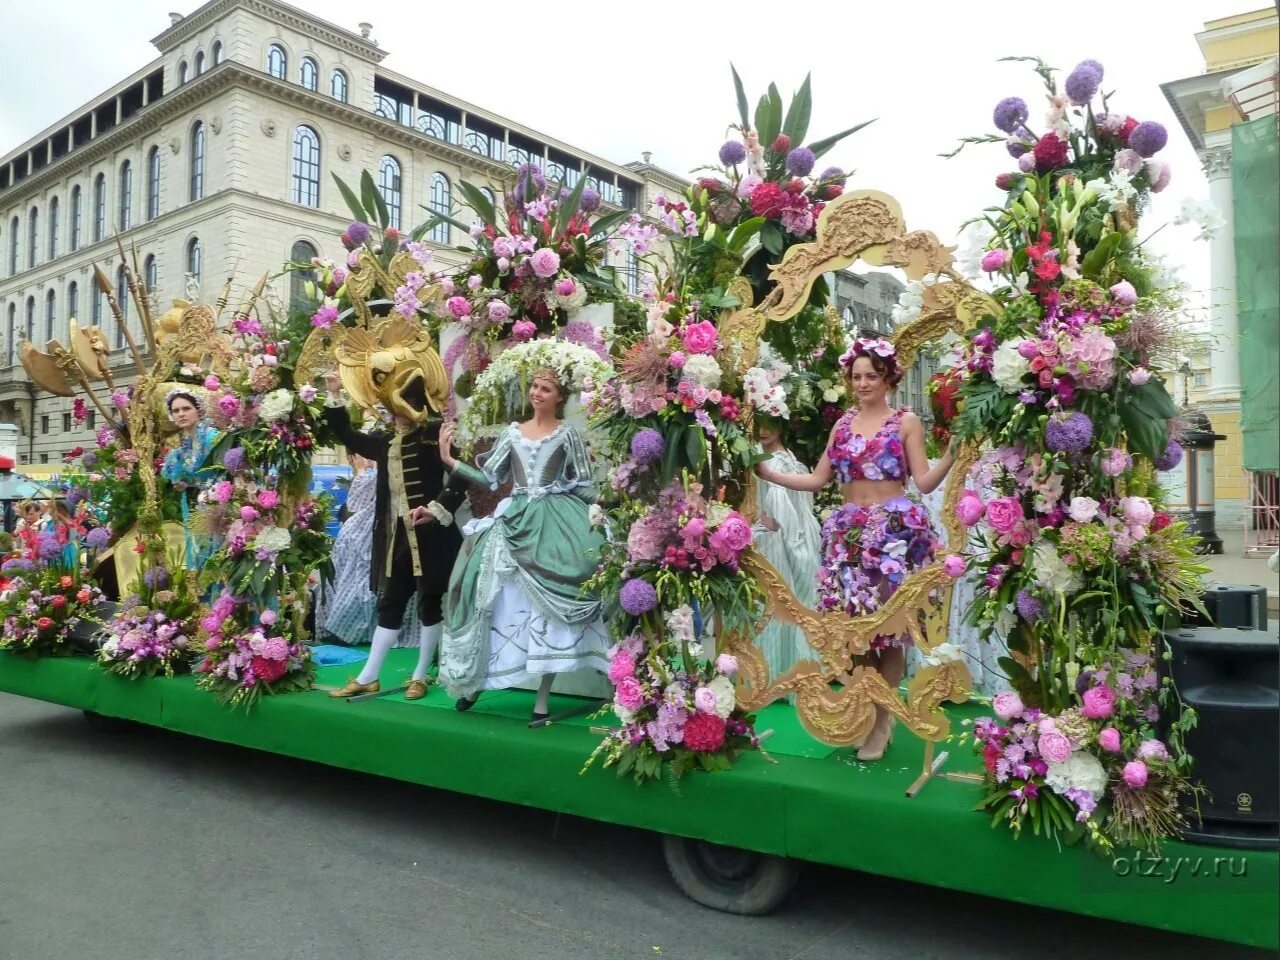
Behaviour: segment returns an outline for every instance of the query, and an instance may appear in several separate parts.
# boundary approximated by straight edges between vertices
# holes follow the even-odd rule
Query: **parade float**
[[[987,290],[972,284],[934,233],[911,229],[891,196],[848,187],[840,170],[809,176],[831,141],[807,141],[808,82],[785,109],[773,87],[751,117],[739,83],[740,137],[720,148],[720,168],[643,217],[591,221],[582,192],[547,184],[525,167],[510,189],[550,242],[542,244],[473,189],[475,258],[459,276],[438,270],[416,237],[401,238],[379,218],[376,189],[347,200],[365,216],[345,232],[346,261],[315,264],[320,302],[305,328],[273,315],[257,282],[230,313],[231,283],[214,305],[186,304],[153,325],[145,291],[130,281],[145,337],[134,387],[117,390],[106,378],[102,331],[72,329],[72,343],[23,348],[24,365],[44,390],[86,394],[107,419],[96,449],[78,456],[86,498],[105,506],[94,569],[110,569],[121,608],[104,608],[96,588],[45,557],[5,565],[0,689],[118,718],[396,779],[658,831],[678,885],[702,904],[745,914],[774,910],[793,887],[798,861],[820,862],[1023,903],[1275,948],[1278,855],[1191,845],[1177,839],[1198,790],[1180,736],[1191,719],[1158,666],[1163,632],[1196,598],[1200,573],[1182,525],[1165,521],[1155,469],[1178,454],[1158,365],[1169,304],[1133,236],[1144,192],[1163,188],[1162,130],[1093,108],[1102,68],[1086,62],[1058,93],[1049,70],[1050,130],[1033,133],[1023,101],[1002,100],[994,124],[1019,168],[1000,177],[1007,203],[988,213]],[[580,381],[610,496],[594,516],[610,536],[594,585],[613,608],[612,703],[535,731],[526,727],[531,693],[510,689],[461,714],[439,688],[410,703],[399,690],[350,702],[329,697],[345,668],[317,666],[306,641],[307,586],[324,574],[323,506],[305,495],[309,451],[323,442],[315,380],[333,364],[358,365],[406,321],[440,344],[446,323],[459,322],[473,434],[510,413],[508,381],[544,364]],[[902,363],[946,336],[962,342],[957,365],[942,378],[945,429],[961,449],[940,517],[947,548],[869,614],[807,608],[751,543],[757,515],[753,418],[804,409],[799,432],[827,432],[816,387],[841,349],[818,285],[825,273],[857,263],[897,267],[917,286],[918,310],[892,337]],[[598,344],[595,335],[561,336],[582,286],[612,282],[594,255],[614,237],[653,258],[638,321]],[[968,568],[980,569],[988,588],[970,616],[1004,647],[1013,690],[989,703],[969,699],[971,679],[935,602]],[[924,660],[901,689],[863,663],[877,635],[907,632]],[[768,621],[786,622],[804,635],[813,655],[774,676],[753,640]],[[916,736],[873,765],[852,756],[881,708]],[[1248,862],[1246,870],[1194,869],[1153,881],[1117,868],[1136,854],[1168,863]],[[166,439],[175,397],[192,397],[201,421],[183,437]],[[97,618],[92,658],[63,638]],[[576,698],[552,695],[566,715]]]

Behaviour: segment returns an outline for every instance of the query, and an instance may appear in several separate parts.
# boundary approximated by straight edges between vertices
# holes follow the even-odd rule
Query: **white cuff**
[[[428,511],[434,516],[439,524],[446,527],[453,524],[453,515],[437,501],[431,501],[427,506]]]

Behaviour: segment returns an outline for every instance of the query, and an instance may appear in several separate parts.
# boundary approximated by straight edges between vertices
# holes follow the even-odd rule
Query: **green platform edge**
[[[188,677],[130,681],[108,675],[87,658],[26,659],[0,652],[0,691],[135,721],[195,736],[447,790],[811,861],[1064,911],[1272,949],[1280,947],[1280,854],[1169,842],[1165,857],[1209,865],[1221,856],[1224,868],[1194,878],[1185,865],[1177,881],[1128,873],[1078,847],[1064,848],[1032,835],[1019,839],[970,810],[979,797],[976,786],[935,779],[913,800],[904,793],[921,768],[922,745],[901,731],[887,760],[868,766],[805,738],[788,706],[776,705],[763,713],[758,726],[779,731],[766,744],[773,762],[751,753],[728,772],[686,776],[679,795],[662,783],[639,787],[597,767],[580,776],[584,760],[599,740],[584,717],[537,731],[526,729],[530,697],[522,691],[488,695],[469,713],[460,715],[435,687],[426,700],[408,704],[399,695],[349,704],[318,691],[264,698],[251,714],[225,707]],[[972,768],[973,757],[953,746],[947,769]],[[337,685],[351,668],[322,668],[319,682]],[[383,677],[408,664],[409,651],[394,651]],[[1246,876],[1232,876],[1227,863],[1246,864]]]

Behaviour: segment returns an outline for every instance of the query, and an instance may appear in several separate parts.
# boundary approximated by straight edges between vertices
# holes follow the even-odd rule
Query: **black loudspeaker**
[[[1256,630],[1267,630],[1267,588],[1256,585],[1213,584],[1209,585],[1200,598],[1210,616],[1208,621],[1196,611],[1184,618],[1184,625],[1198,627],[1246,628]]]
[[[1194,775],[1209,792],[1200,802],[1201,824],[1191,814],[1187,839],[1220,845],[1280,850],[1280,638],[1269,632],[1255,628],[1183,628],[1166,635],[1173,656],[1168,666],[1183,701],[1199,715],[1196,728],[1186,735],[1186,748],[1195,761]]]

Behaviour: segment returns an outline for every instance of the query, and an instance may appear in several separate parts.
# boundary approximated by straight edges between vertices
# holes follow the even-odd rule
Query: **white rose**
[[[602,507],[598,504],[591,504],[589,508],[589,522],[592,527],[597,527],[603,524],[605,517],[605,513]]]
[[[1088,523],[1096,517],[1100,505],[1098,501],[1088,497],[1074,497],[1070,502],[1068,512],[1072,520],[1081,523]]]
[[[1073,788],[1089,792],[1095,800],[1099,799],[1105,791],[1108,779],[1106,772],[1098,760],[1090,752],[1079,750],[1072,753],[1068,760],[1060,763],[1049,762],[1045,781],[1050,788],[1061,795],[1067,790]]]
[[[836,403],[839,401],[840,397],[839,393],[833,389],[828,389],[823,392],[823,400],[827,403]]]
[[[721,675],[714,678],[706,685],[715,695],[716,699],[715,714],[722,719],[727,719],[735,708],[736,700],[733,683],[726,677]]]
[[[994,353],[992,375],[995,382],[1007,393],[1017,393],[1023,389],[1023,377],[1030,373],[1030,363],[1018,353],[1019,340],[1009,340],[999,345]]]
[[[259,408],[258,415],[263,422],[270,423],[285,419],[293,412],[294,398],[292,392],[286,389],[278,389],[264,396]]]

